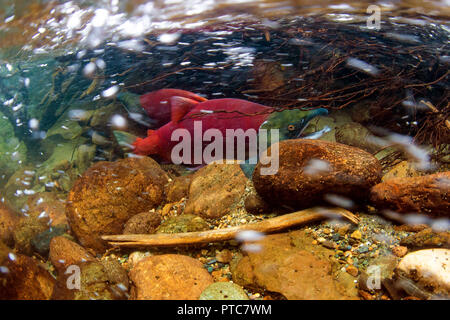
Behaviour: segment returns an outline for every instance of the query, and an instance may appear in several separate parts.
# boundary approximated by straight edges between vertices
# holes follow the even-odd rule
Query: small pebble
[[[360,247],[356,250],[360,253],[365,253],[369,251],[369,250],[368,246],[364,245]]]
[[[339,233],[336,233],[332,235],[332,240],[334,241],[338,241],[341,237]]]
[[[402,257],[406,255],[408,251],[408,248],[404,246],[397,246],[392,249],[393,254],[398,257]]]
[[[224,249],[216,254],[216,260],[222,263],[228,263],[232,260],[233,256],[232,252],[230,250],[226,249]]]
[[[352,238],[355,239],[360,240],[362,237],[362,235],[360,231],[359,230],[355,230],[351,235]]]
[[[354,277],[356,277],[357,276],[359,272],[358,268],[357,268],[354,266],[353,265],[349,265],[346,270],[347,272],[348,273]]]

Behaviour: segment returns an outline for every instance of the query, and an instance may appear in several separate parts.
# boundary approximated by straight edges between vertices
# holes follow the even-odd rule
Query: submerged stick
[[[240,231],[251,230],[266,233],[274,233],[292,227],[321,220],[327,218],[345,218],[356,224],[359,222],[359,218],[349,211],[341,208],[326,209],[320,208],[312,208],[268,219],[255,223],[228,228],[207,231],[167,234],[163,233],[159,234],[137,234],[115,235],[103,235],[102,239],[108,241],[110,245],[125,247],[152,246],[170,246],[189,245],[224,241],[233,240]]]

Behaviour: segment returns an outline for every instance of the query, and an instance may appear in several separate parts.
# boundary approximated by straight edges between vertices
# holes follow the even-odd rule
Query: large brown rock
[[[63,274],[67,269],[70,265],[76,265],[83,262],[92,261],[96,260],[94,256],[89,253],[86,249],[74,242],[62,236],[53,237],[50,243],[50,248],[49,259],[55,267],[59,274]]]
[[[376,207],[380,209],[389,209],[401,213],[420,213],[438,216],[450,216],[450,172],[442,172],[434,174],[423,176],[407,178],[394,178],[378,184],[371,189],[371,200]]]
[[[196,172],[192,178],[189,188],[188,201],[187,201],[184,213],[199,215],[205,218],[219,218],[229,213],[241,198],[244,192],[247,179],[238,164],[220,164],[212,163],[207,166],[202,168]]]
[[[253,182],[256,190],[267,203],[287,206],[299,209],[305,208],[324,203],[323,197],[327,194],[336,194],[356,200],[363,200],[367,198],[371,187],[380,181],[381,167],[377,159],[367,152],[357,148],[327,141],[300,139],[286,140],[279,143],[279,169],[274,175],[261,175],[260,170],[262,166],[259,162],[253,175]]]
[[[54,279],[47,270],[39,266],[36,260],[24,255],[11,253],[13,252],[8,250],[0,242],[0,300],[47,300],[51,297],[55,283]]]
[[[155,161],[147,157],[136,157],[119,160],[115,162],[98,162],[91,167],[76,181],[67,198],[66,213],[70,226],[76,236],[84,247],[92,248],[99,252],[105,251],[106,247],[100,236],[107,234],[121,234],[126,221],[136,214],[142,212],[147,211],[160,205],[164,199],[164,189],[168,181],[168,176]]]
[[[133,282],[133,286],[131,292],[131,298],[139,300],[197,300],[204,289],[214,282],[209,273],[204,269],[202,263],[188,256],[172,254],[165,254],[167,255],[152,256],[139,261],[130,272],[130,278]]]
[[[19,221],[19,217],[10,209],[4,204],[0,201],[0,241],[3,241],[7,245],[13,245],[14,240],[13,239],[14,231]]]
[[[233,281],[238,284],[256,290],[265,290],[278,293],[290,300],[323,300],[356,299],[357,293],[353,280],[345,278],[345,272],[339,271],[333,273],[333,266],[328,257],[335,255],[333,251],[319,246],[311,247],[312,238],[305,235],[304,231],[295,231],[293,232],[266,236],[263,240],[257,243],[262,250],[255,252],[249,252],[232,267]]]

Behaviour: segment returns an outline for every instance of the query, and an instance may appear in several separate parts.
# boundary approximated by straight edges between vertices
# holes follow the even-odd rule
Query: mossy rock
[[[36,172],[35,188],[34,189],[36,192],[43,191],[38,187],[49,183],[57,181],[59,188],[67,192],[71,189],[73,183],[79,174],[89,167],[96,151],[88,147],[81,147],[88,140],[85,138],[80,138],[70,141],[65,142],[56,146],[52,154],[42,165]],[[85,149],[85,153],[80,151],[80,147]],[[75,163],[81,168],[75,168]]]
[[[12,209],[18,212],[20,212],[24,206],[28,199],[29,195],[25,194],[23,190],[29,190],[33,188],[33,182],[35,178],[33,174],[32,175],[34,168],[30,166],[25,166],[18,170],[12,175],[11,175],[2,189],[1,194],[5,199],[5,203]]]
[[[14,129],[8,118],[4,114],[0,112],[0,186],[6,184],[9,177],[19,170],[22,165],[26,160],[27,150],[26,145],[16,137],[15,138]]]
[[[155,233],[180,233],[200,231],[204,231],[209,229],[209,225],[205,220],[198,216],[189,214],[186,214],[178,216],[169,218],[160,225]]]

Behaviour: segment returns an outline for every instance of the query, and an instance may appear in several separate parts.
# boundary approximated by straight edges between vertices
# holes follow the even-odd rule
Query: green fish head
[[[294,109],[277,112],[272,113],[268,119],[261,125],[260,129],[279,129],[279,140],[282,140],[298,138],[307,126],[310,121],[317,116],[323,115],[327,115],[328,111],[323,108],[319,108],[312,110],[304,110]]]

